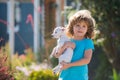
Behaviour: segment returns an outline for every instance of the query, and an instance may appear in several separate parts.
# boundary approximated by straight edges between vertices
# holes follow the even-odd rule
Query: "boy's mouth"
[[[81,31],[76,31],[79,33],[84,33]]]

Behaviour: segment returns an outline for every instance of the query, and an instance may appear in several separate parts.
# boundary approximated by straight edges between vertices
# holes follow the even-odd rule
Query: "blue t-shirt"
[[[65,70],[61,70],[63,71],[61,72],[58,80],[88,80],[88,65],[86,64],[87,65],[77,66],[71,67]],[[71,41],[75,43],[76,46],[74,50],[73,56],[71,62],[74,62],[79,60],[83,58],[84,56],[84,54],[85,50],[92,49],[93,50],[94,49],[94,45],[92,40],[90,39],[85,38],[81,40],[77,40],[71,39]]]

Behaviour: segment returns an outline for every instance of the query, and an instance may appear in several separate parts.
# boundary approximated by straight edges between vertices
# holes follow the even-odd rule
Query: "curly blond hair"
[[[67,35],[70,37],[72,37],[74,33],[73,32],[73,26],[77,23],[81,23],[79,22],[83,21],[87,24],[88,28],[87,33],[85,35],[86,39],[87,38],[93,39],[94,37],[94,33],[95,21],[93,17],[91,15],[90,11],[86,10],[81,10],[77,12],[72,16],[70,17],[67,27]]]

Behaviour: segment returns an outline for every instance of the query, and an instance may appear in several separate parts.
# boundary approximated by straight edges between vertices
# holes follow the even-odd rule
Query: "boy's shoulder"
[[[88,38],[86,38],[83,40],[87,43],[88,42],[93,42],[93,40]]]
[[[86,38],[83,40],[92,41],[92,39],[88,38]]]

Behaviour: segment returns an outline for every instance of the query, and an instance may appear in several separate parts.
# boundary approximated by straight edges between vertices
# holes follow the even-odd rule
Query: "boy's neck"
[[[77,37],[73,36],[73,39],[77,40],[81,40],[85,38],[86,37]]]

